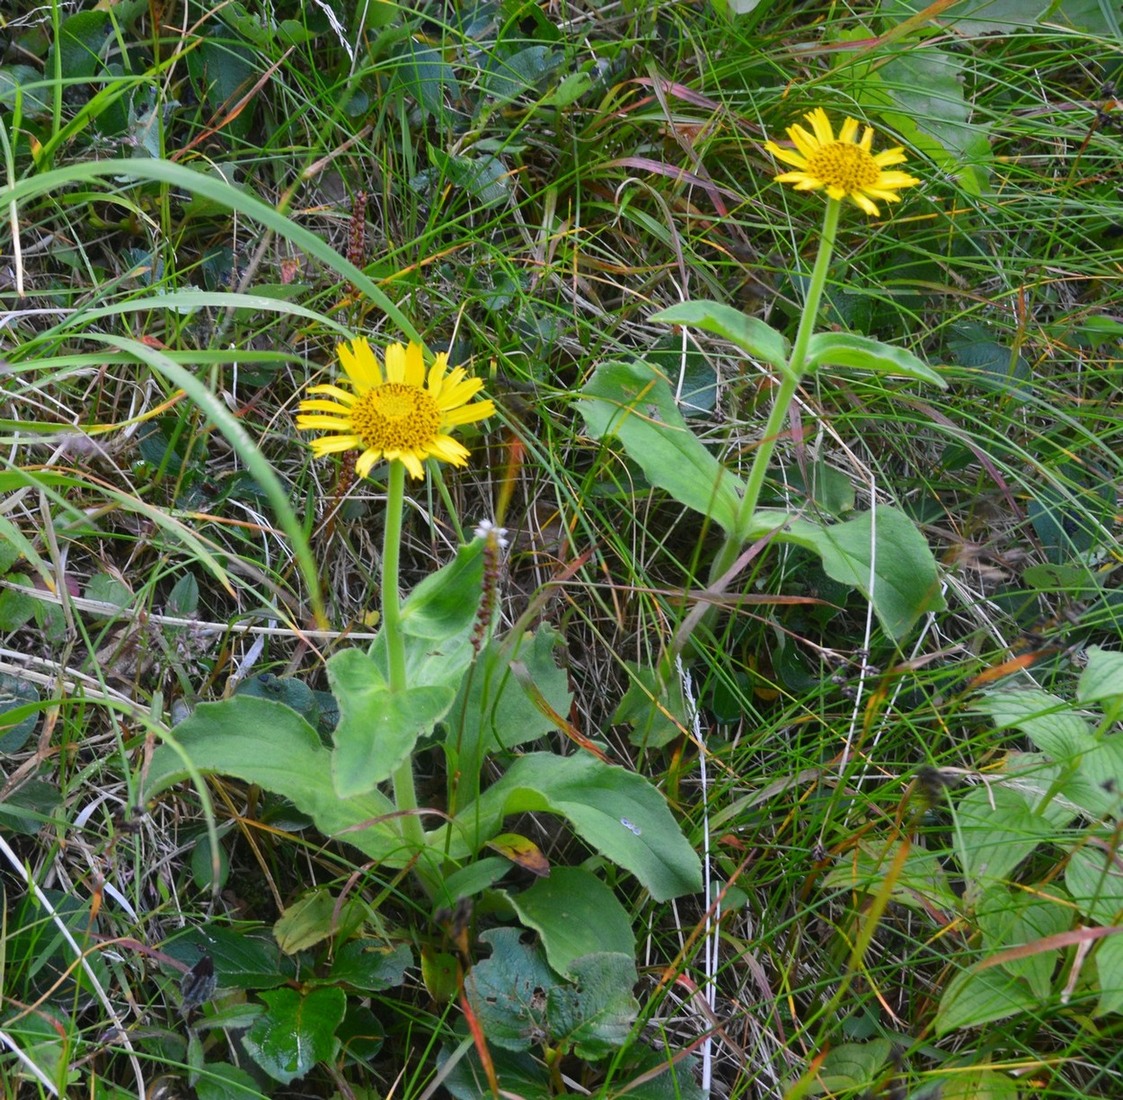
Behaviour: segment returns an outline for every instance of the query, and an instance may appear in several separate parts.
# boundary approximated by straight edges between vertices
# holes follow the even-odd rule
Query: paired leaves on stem
[[[900,511],[886,506],[833,524],[816,515],[761,510],[743,516],[746,485],[697,438],[679,411],[670,384],[662,374],[642,361],[602,363],[582,392],[582,413],[593,438],[618,440],[651,484],[720,526],[728,539],[742,544],[762,537],[803,547],[819,555],[827,575],[860,591],[871,601],[883,631],[896,643],[906,637],[922,614],[943,607],[935,560],[916,526]],[[785,373],[789,347],[785,338],[765,323],[717,302],[689,302],[658,313],[654,319],[692,325],[730,340],[748,353]],[[902,375],[943,386],[940,376],[911,353],[864,337],[825,332],[811,337],[806,368],[837,365]]]

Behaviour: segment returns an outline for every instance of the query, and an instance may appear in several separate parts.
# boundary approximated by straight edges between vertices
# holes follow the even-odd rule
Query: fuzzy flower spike
[[[468,377],[462,366],[449,371],[447,354],[439,354],[426,372],[420,344],[390,344],[386,349],[383,367],[366,338],[359,337],[336,348],[345,374],[339,381],[344,385],[324,384],[309,387],[308,394],[321,396],[300,401],[296,428],[329,433],[309,442],[315,457],[352,450],[361,451],[354,466],[357,474],[364,478],[379,460],[401,463],[415,480],[424,477],[423,461],[432,458],[458,466],[465,466],[470,452],[449,434],[451,429],[488,418],[496,412],[492,400],[470,401],[483,387],[482,379]]]
[[[798,170],[784,172],[776,177],[778,182],[794,184],[796,190],[825,190],[830,198],[838,200],[848,198],[868,215],[876,216],[880,213],[874,201],[900,202],[899,190],[920,183],[918,179],[904,172],[886,169],[905,162],[906,158],[900,146],[874,154],[872,150],[873,130],[866,126],[860,141],[855,141],[860,122],[846,118],[836,139],[827,113],[819,107],[804,116],[812,128],[810,133],[800,125],[792,125],[787,131],[796,151],[785,149],[770,141],[763,146],[774,157]]]

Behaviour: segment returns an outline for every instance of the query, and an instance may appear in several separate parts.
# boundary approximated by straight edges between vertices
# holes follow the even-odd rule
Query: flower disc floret
[[[765,143],[765,149],[776,158],[797,170],[783,172],[776,177],[778,182],[793,184],[796,190],[824,190],[831,199],[848,199],[869,215],[878,216],[879,210],[874,201],[900,202],[899,189],[919,184],[920,180],[902,171],[887,170],[906,161],[902,147],[898,146],[876,154],[872,153],[873,129],[866,126],[860,140],[855,140],[859,129],[859,121],[847,117],[836,137],[826,112],[819,107],[804,116],[811,127],[811,133],[799,125],[793,125],[787,131],[796,150],[785,149],[770,141]]]
[[[296,428],[328,433],[309,442],[315,457],[353,450],[360,452],[355,465],[358,476],[366,476],[378,460],[402,463],[414,479],[424,477],[423,462],[430,457],[458,466],[465,465],[470,452],[449,434],[450,429],[489,418],[496,411],[492,400],[471,401],[482,388],[482,380],[468,377],[461,366],[449,371],[447,355],[439,354],[426,372],[421,345],[395,343],[387,347],[383,366],[366,339],[360,337],[337,348],[344,374],[339,383],[309,386],[310,397],[300,401]]]

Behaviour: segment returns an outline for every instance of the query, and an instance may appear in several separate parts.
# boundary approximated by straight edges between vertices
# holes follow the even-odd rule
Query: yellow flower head
[[[463,367],[448,370],[447,354],[439,354],[426,372],[420,344],[389,344],[383,368],[366,338],[357,338],[336,348],[346,377],[339,380],[355,392],[328,383],[309,387],[308,393],[330,397],[301,400],[296,425],[299,430],[317,430],[330,433],[309,442],[316,457],[351,450],[361,451],[354,465],[358,476],[366,476],[379,459],[401,462],[415,479],[424,477],[422,462],[430,457],[459,466],[465,465],[470,452],[447,433],[451,428],[489,418],[496,410],[490,399],[468,404],[484,385],[481,379],[467,377]]]
[[[900,202],[899,189],[919,184],[920,180],[902,171],[886,171],[891,166],[904,163],[906,158],[900,146],[872,154],[873,129],[866,127],[860,141],[855,141],[860,122],[850,118],[845,120],[836,139],[826,112],[820,107],[804,116],[814,132],[810,133],[799,125],[792,125],[787,131],[796,148],[794,152],[770,142],[765,143],[765,149],[779,160],[798,169],[781,173],[776,177],[778,182],[794,184],[796,190],[825,190],[829,197],[837,200],[848,198],[869,215],[878,216],[879,211],[873,200]]]

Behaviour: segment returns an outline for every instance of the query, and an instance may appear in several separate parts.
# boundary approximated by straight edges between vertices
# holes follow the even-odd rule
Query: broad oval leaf
[[[586,1059],[600,1058],[625,1045],[640,1007],[632,993],[637,977],[633,954],[604,951],[587,954],[573,960],[574,981],[560,981],[543,961],[540,948],[521,943],[518,929],[497,928],[484,932],[479,939],[492,947],[492,956],[477,963],[465,977],[464,991],[488,1041],[503,1049],[520,1051],[546,1045],[567,1049]]]
[[[749,536],[756,539],[772,532],[776,541],[793,543],[817,552],[829,577],[858,589],[870,600],[882,628],[889,637],[898,642],[908,635],[922,614],[944,608],[937,566],[928,544],[910,519],[898,510],[883,506],[838,524],[822,525],[778,511],[762,510],[754,515]]]
[[[997,967],[960,973],[949,984],[941,998],[934,1025],[938,1037],[960,1028],[974,1027],[1038,1008],[1039,1002],[1026,983]]]
[[[1000,964],[1008,974],[1025,980],[1036,997],[1043,1003],[1048,1002],[1052,989],[1052,978],[1061,954],[1060,948],[1044,949],[1039,942],[1066,931],[1072,926],[1071,901],[1061,893],[1047,888],[1038,893],[1023,892],[995,885],[984,892],[977,905],[977,920],[983,935],[983,950],[989,954],[1021,948],[1023,952],[1014,951]]]
[[[1100,941],[1092,957],[1096,966],[1100,988],[1100,997],[1096,1009],[1096,1016],[1101,1017],[1113,1013],[1117,1014],[1123,1011],[1123,935],[1117,934]]]
[[[634,875],[658,902],[700,890],[702,882],[699,856],[683,835],[662,794],[642,776],[587,755],[562,757],[549,753],[531,753],[520,758],[478,801],[462,809],[452,824],[437,831],[428,841],[433,848],[447,845],[453,859],[471,854],[498,832],[506,815],[534,811],[555,813],[566,818],[574,830],[593,848]]]
[[[1123,908],[1123,873],[1118,866],[1116,860],[1098,849],[1077,848],[1071,854],[1065,870],[1065,884],[1077,908],[1088,920],[1100,925],[1113,925],[1118,923],[1118,915]]]
[[[1118,700],[1123,697],[1123,653],[1102,648],[1098,646],[1089,646],[1086,652],[1087,664],[1080,677],[1077,689],[1077,698],[1083,703],[1107,700]]]
[[[412,853],[403,850],[399,829],[383,822],[392,819],[394,804],[376,789],[342,801],[332,782],[331,755],[316,732],[297,712],[278,702],[240,694],[226,701],[202,704],[168,735],[170,743],[157,747],[149,767],[144,796],[149,799],[172,784],[204,774],[224,774],[255,784],[291,801],[301,811],[311,816],[319,829],[327,835],[345,834],[344,839],[370,856],[398,867],[407,863]]]
[[[275,1080],[285,1084],[304,1076],[319,1062],[331,1059],[335,1052],[335,1031],[343,1019],[346,1009],[346,998],[343,990],[336,987],[321,987],[302,992],[292,989],[278,989],[258,994],[266,1006],[266,1011],[256,1019],[243,1039],[243,1043],[257,1065]]]
[[[510,895],[510,900],[523,924],[539,933],[550,966],[559,974],[568,975],[575,959],[598,952],[615,952],[634,958],[636,945],[629,916],[613,891],[591,872],[575,867],[556,867],[547,878],[542,878],[527,890]]]
[[[325,888],[317,888],[290,904],[273,926],[273,933],[278,945],[285,954],[293,956],[323,941],[336,933],[338,925],[338,914],[336,910],[336,900]]]
[[[572,966],[573,984],[556,985],[547,992],[547,1012],[550,1029],[558,1044],[571,1048],[578,1057],[593,1060],[603,1058],[625,1045],[632,1031],[640,1006],[632,992],[637,979],[634,953],[599,951],[574,960]]]
[[[994,785],[988,789],[975,788],[955,803],[955,849],[966,883],[965,896],[970,903],[981,897],[989,886],[1007,883],[1018,865],[1036,849],[1051,831],[1046,820],[1033,812],[1022,795],[1006,787]]]

